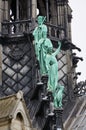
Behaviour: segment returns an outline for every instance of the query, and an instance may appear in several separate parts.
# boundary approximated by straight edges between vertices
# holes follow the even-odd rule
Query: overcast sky
[[[69,4],[71,7],[73,11],[72,14],[73,15],[72,24],[71,29],[72,27],[72,42],[82,50],[81,52],[76,51],[77,55],[77,56],[82,57],[83,57],[84,61],[79,61],[78,66],[76,70],[76,72],[81,72],[81,74],[82,75],[78,76],[78,82],[81,81],[82,81],[86,80],[86,0],[69,0]]]

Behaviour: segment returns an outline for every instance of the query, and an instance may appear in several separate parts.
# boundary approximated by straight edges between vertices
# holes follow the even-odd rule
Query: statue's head
[[[53,45],[51,44],[49,43],[51,42],[47,42],[47,47],[46,45],[47,52],[48,54],[52,54],[53,50]]]
[[[45,43],[45,49],[47,53],[51,54],[53,51],[53,46],[50,40],[48,38]]]
[[[37,20],[39,25],[43,24],[44,20],[45,22],[45,17],[43,16],[38,16]]]
[[[52,54],[53,50],[53,47],[51,46],[49,47],[48,48],[48,53],[51,54]]]

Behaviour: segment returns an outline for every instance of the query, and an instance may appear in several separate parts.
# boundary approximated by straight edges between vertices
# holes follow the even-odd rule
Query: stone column
[[[37,14],[37,0],[32,0],[32,18],[36,18]]]
[[[55,110],[56,123],[56,127],[55,130],[63,130],[63,122],[62,121],[63,109],[58,108],[58,109]]]
[[[51,18],[51,23],[57,25],[57,13],[56,6],[57,6],[55,1],[53,0],[51,0],[50,3],[51,7],[50,5]]]
[[[0,2],[0,8],[2,11],[1,15],[2,15],[1,21],[2,20],[3,21],[4,20],[8,20],[8,12],[9,14],[8,7],[8,1],[6,0],[2,1],[2,0]]]
[[[72,39],[71,34],[71,25],[72,15],[72,11],[69,5],[68,6],[68,39],[71,40]]]
[[[4,1],[0,0],[0,32],[1,30],[1,22],[4,20],[8,20],[8,1]]]
[[[62,4],[57,2],[57,25],[60,25],[61,21],[61,8],[60,10],[61,6],[60,5]]]
[[[72,69],[72,65],[71,52],[70,50],[67,50],[66,57],[67,55],[67,89],[68,97],[69,101],[73,100],[71,99],[74,98],[73,87],[73,79],[72,75],[73,71]]]
[[[37,0],[32,0],[31,6],[32,4],[31,8],[32,6],[32,11],[31,9],[32,13],[32,17],[31,15],[32,19],[32,27],[34,27],[36,23],[35,21],[37,16]]]
[[[49,22],[49,9],[48,0],[46,0],[46,10],[47,22]]]
[[[6,0],[5,3],[5,20],[8,20],[9,13],[8,15],[9,12],[8,9],[8,1]]]
[[[72,72],[73,74],[72,67],[72,62],[71,55],[72,51],[71,50],[67,50],[66,57],[67,55],[67,84],[68,82],[67,87],[69,88],[67,88],[69,100],[71,101],[74,96],[73,91],[73,81]],[[65,35],[68,40],[69,40],[68,32],[69,32],[68,18],[68,6],[66,2],[64,5],[64,14],[65,20],[64,18],[65,22]]]
[[[67,6],[68,5],[64,4],[64,25],[65,31],[65,35],[68,39],[68,23],[67,10]]]
[[[19,0],[16,0],[16,19],[19,20]]]
[[[3,10],[2,5],[2,1],[0,0],[0,33],[1,31],[1,26],[2,18]]]
[[[2,84],[2,45],[0,43],[0,87]],[[3,20],[3,4],[2,0],[0,0],[0,33],[1,31],[1,23]]]
[[[30,19],[31,17],[31,0],[27,0],[27,18]]]

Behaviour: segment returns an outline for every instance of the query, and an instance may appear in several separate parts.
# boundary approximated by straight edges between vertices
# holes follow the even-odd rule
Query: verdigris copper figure
[[[45,60],[46,64],[46,66],[48,73],[48,86],[47,90],[54,92],[56,90],[58,83],[58,62],[56,56],[56,54],[57,56],[60,51],[61,46],[61,42],[59,41],[58,40],[58,45],[59,45],[55,52],[51,52],[53,51],[53,47],[49,47],[47,44],[47,52]]]
[[[46,59],[47,50],[47,46],[50,47],[52,47],[52,44],[49,38],[47,38],[47,31],[44,29],[42,33],[43,33],[43,37],[39,40],[38,45],[39,50],[38,48],[39,52],[39,59],[40,71],[41,75],[47,75],[48,71],[47,72],[45,57]]]
[[[47,17],[42,16],[38,16],[37,20],[38,24],[38,26],[34,29],[33,33],[35,45],[35,51],[37,59],[38,61],[39,59],[39,48],[38,44],[39,40],[43,37],[43,30],[46,30],[47,32],[47,26],[44,24],[43,24],[46,18]]]
[[[62,101],[64,89],[64,86],[58,84],[57,88],[56,89],[53,94],[54,100],[54,107],[57,108],[62,108]]]

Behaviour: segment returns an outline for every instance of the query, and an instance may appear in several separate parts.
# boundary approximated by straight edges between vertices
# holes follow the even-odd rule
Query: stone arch
[[[22,115],[19,111],[19,113],[17,113],[16,118],[16,120],[19,126],[20,126],[20,130],[25,130],[24,125],[24,120]],[[19,128],[18,127],[18,129],[19,129]]]
[[[16,119],[20,120],[23,124],[24,125],[28,126],[28,118],[24,112],[22,110],[18,110],[16,113],[15,118]]]
[[[16,118],[13,118],[11,124],[11,130],[25,130],[24,121],[23,117],[21,113],[22,112],[18,112],[16,115]]]
[[[16,119],[22,122],[24,122],[24,120],[22,115],[19,111],[16,116]]]

